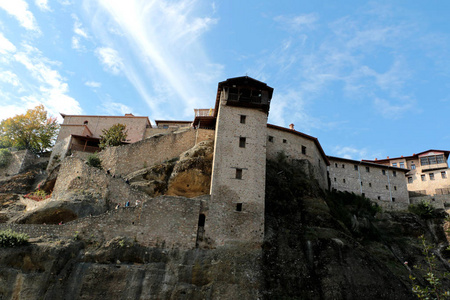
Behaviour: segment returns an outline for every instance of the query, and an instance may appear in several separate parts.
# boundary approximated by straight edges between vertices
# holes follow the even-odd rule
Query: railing
[[[71,146],[71,150],[74,151],[80,151],[93,153],[101,151],[99,147],[89,146],[88,146],[76,144],[72,144]]]
[[[214,109],[210,108],[211,109],[194,109],[195,113],[195,117],[212,116],[214,116]]]

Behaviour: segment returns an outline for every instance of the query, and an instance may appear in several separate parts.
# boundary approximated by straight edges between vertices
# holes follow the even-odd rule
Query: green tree
[[[33,109],[29,109],[25,114],[18,115],[4,120],[0,123],[0,148],[12,147],[16,147],[19,149],[28,149],[34,152],[39,153],[49,149],[54,143],[56,139],[59,127],[56,118],[52,117],[47,117],[47,112],[42,104]]]
[[[118,123],[112,126],[108,129],[103,129],[102,131],[102,135],[100,135],[101,140],[100,141],[100,148],[103,149],[107,147],[115,146],[119,146],[120,145],[126,140],[127,136],[127,134],[126,125]]]

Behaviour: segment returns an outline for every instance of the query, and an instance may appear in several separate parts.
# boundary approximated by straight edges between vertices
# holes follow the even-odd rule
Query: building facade
[[[331,188],[339,191],[345,191],[361,195],[380,204],[387,203],[398,203],[409,204],[409,198],[405,179],[405,175],[408,171],[407,169],[361,161],[352,160],[343,158],[328,156],[330,163],[329,171],[330,185]]]

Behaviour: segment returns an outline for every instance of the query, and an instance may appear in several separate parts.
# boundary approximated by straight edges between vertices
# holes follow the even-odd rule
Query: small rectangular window
[[[413,183],[413,177],[408,177],[408,183]]]
[[[301,148],[302,154],[306,154],[306,147],[305,146],[301,146],[303,147]]]
[[[363,186],[363,182],[361,180],[361,186]]]
[[[347,180],[343,179],[343,183],[346,183],[346,181]]]
[[[411,163],[411,170],[417,169],[416,168],[416,167],[414,163]]]
[[[404,162],[400,162],[399,164],[400,168],[404,168],[405,167]]]
[[[387,190],[389,189],[388,185],[385,186]]]
[[[437,157],[436,155],[437,162],[438,164],[443,163],[445,163],[444,155],[438,155]]]
[[[242,169],[236,168],[236,172],[235,177],[237,179],[242,179]]]
[[[384,170],[382,170],[382,175],[386,175],[386,171]]]
[[[398,187],[394,186],[394,190],[397,190],[397,188]]]
[[[434,173],[429,173],[430,180],[434,180],[435,178],[434,177]]]
[[[424,174],[422,174],[421,177],[421,181],[426,181],[426,178]]]
[[[236,206],[236,211],[240,212],[241,210],[242,212],[242,203],[237,203]]]
[[[336,163],[335,162],[335,167],[338,168],[338,164]]]
[[[273,136],[268,136],[268,140],[269,142],[273,142],[274,139]]]
[[[239,140],[239,147],[244,148],[245,148],[246,144],[246,138],[244,137],[240,137]]]
[[[283,139],[283,143],[287,143],[287,140],[285,139]]]
[[[334,179],[335,183],[337,180],[335,177]]]
[[[241,115],[240,118],[240,122],[241,124],[245,124],[246,122],[246,115]]]
[[[373,184],[369,183],[369,187],[372,187],[372,185]]]
[[[397,163],[392,163],[393,168],[394,167],[397,167]]]
[[[354,165],[354,170],[358,171],[356,170],[358,170],[358,165]]]
[[[397,175],[396,171],[393,171],[393,176],[396,177],[396,173]]]
[[[342,164],[342,168],[345,168],[345,164]]]
[[[379,200],[381,200],[381,197],[379,196],[376,198]]]
[[[392,200],[392,202],[395,202],[396,199],[393,197]]]
[[[370,168],[368,167],[366,167],[366,172],[370,172]]]
[[[362,197],[364,198],[365,197],[365,193],[362,193]]]
[[[447,172],[443,171],[441,172],[441,176],[443,179],[447,178],[446,173]]]

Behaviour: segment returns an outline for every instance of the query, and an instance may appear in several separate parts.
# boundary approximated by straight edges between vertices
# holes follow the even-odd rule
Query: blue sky
[[[193,120],[193,108],[213,108],[218,81],[247,74],[275,88],[269,116],[269,123],[285,127],[294,122],[296,130],[318,137],[326,154],[356,159],[369,159],[409,155],[429,149],[449,149],[450,135],[448,128],[450,105],[450,1],[421,1],[417,0],[393,1],[274,1],[132,0],[0,0],[0,119],[13,116],[42,103],[52,115],[66,114],[121,115],[128,113],[147,116],[151,119]]]

